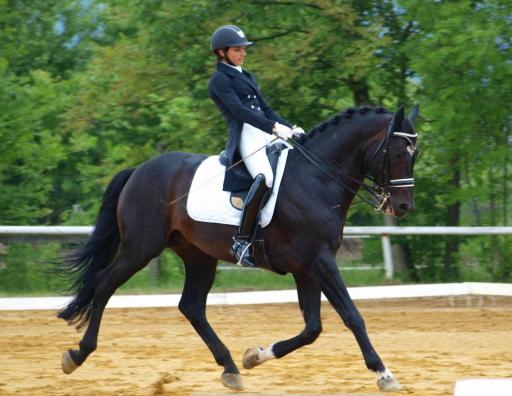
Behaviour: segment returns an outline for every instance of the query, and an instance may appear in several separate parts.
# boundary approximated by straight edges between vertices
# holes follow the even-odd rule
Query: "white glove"
[[[304,134],[305,134],[305,132],[302,128],[295,125],[292,129],[293,136],[298,136]]]
[[[273,129],[273,133],[277,135],[277,136],[286,141],[287,140],[293,136],[292,129],[288,127],[287,126],[276,122]]]

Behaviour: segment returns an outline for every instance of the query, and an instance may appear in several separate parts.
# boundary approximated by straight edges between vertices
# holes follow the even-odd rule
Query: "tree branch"
[[[287,35],[291,33],[302,33],[309,34],[310,32],[305,30],[297,29],[291,29],[293,30],[283,31],[285,32],[276,33],[276,34],[260,38],[256,38],[252,40],[255,42],[269,40]]]
[[[254,0],[253,3],[262,4],[273,5],[294,6],[301,6],[324,10],[324,8],[314,3],[301,3],[286,1],[279,1],[259,0]]]

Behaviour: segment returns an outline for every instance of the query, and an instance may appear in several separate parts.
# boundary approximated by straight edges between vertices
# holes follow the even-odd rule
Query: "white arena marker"
[[[480,396],[484,395],[495,396],[512,396],[512,379],[468,379],[466,380],[461,380],[456,382],[454,396]]]
[[[348,291],[353,300],[370,299],[403,298],[457,296],[512,296],[512,284],[490,283],[451,283],[446,284],[393,285],[389,286],[349,287]],[[209,293],[207,303],[209,305],[267,304],[274,303],[294,303],[298,302],[296,290],[275,290],[271,291],[237,292],[233,293]],[[162,295],[113,295],[106,308],[166,307],[177,307],[181,297],[181,294],[164,294]],[[0,311],[5,310],[56,310],[64,308],[70,301],[72,297],[11,297],[7,298],[0,298]],[[326,301],[325,295],[321,300]]]

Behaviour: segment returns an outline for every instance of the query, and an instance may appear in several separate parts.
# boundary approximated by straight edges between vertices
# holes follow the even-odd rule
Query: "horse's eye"
[[[394,155],[395,159],[401,159],[402,158],[402,154],[401,153],[397,153]]]

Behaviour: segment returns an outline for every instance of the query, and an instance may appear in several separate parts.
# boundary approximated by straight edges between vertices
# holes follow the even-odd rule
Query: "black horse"
[[[288,155],[287,170],[283,176],[273,220],[261,232],[270,261],[258,263],[260,267],[273,271],[294,274],[300,306],[305,322],[305,329],[296,336],[268,347],[248,349],[242,362],[245,368],[251,368],[272,358],[280,358],[316,339],[321,331],[320,304],[322,291],[357,340],[368,368],[376,373],[380,390],[395,390],[401,387],[392,374],[384,365],[369,340],[363,319],[351,299],[337,267],[335,255],[341,242],[347,211],[358,189],[362,187],[374,195],[378,209],[389,215],[402,217],[413,209],[413,165],[418,152],[414,122],[417,110],[405,118],[403,108],[393,114],[383,108],[365,108],[343,111],[292,143],[295,147]],[[205,312],[207,295],[213,283],[218,259],[233,262],[229,250],[236,227],[195,221],[187,215],[185,199],[179,199],[187,194],[196,169],[206,156],[180,152],[170,152],[151,159],[135,169],[127,169],[116,175],[107,188],[93,234],[83,248],[62,263],[61,271],[75,280],[71,288],[76,297],[57,315],[70,323],[88,326],[78,349],[65,351],[61,360],[64,373],[72,373],[96,348],[99,329],[104,308],[116,289],[168,247],[180,256],[185,265],[186,277],[179,308],[208,346],[218,365],[223,366],[222,383],[232,389],[242,389],[241,377],[229,351],[209,324]],[[371,188],[362,182],[367,176],[375,183]]]

